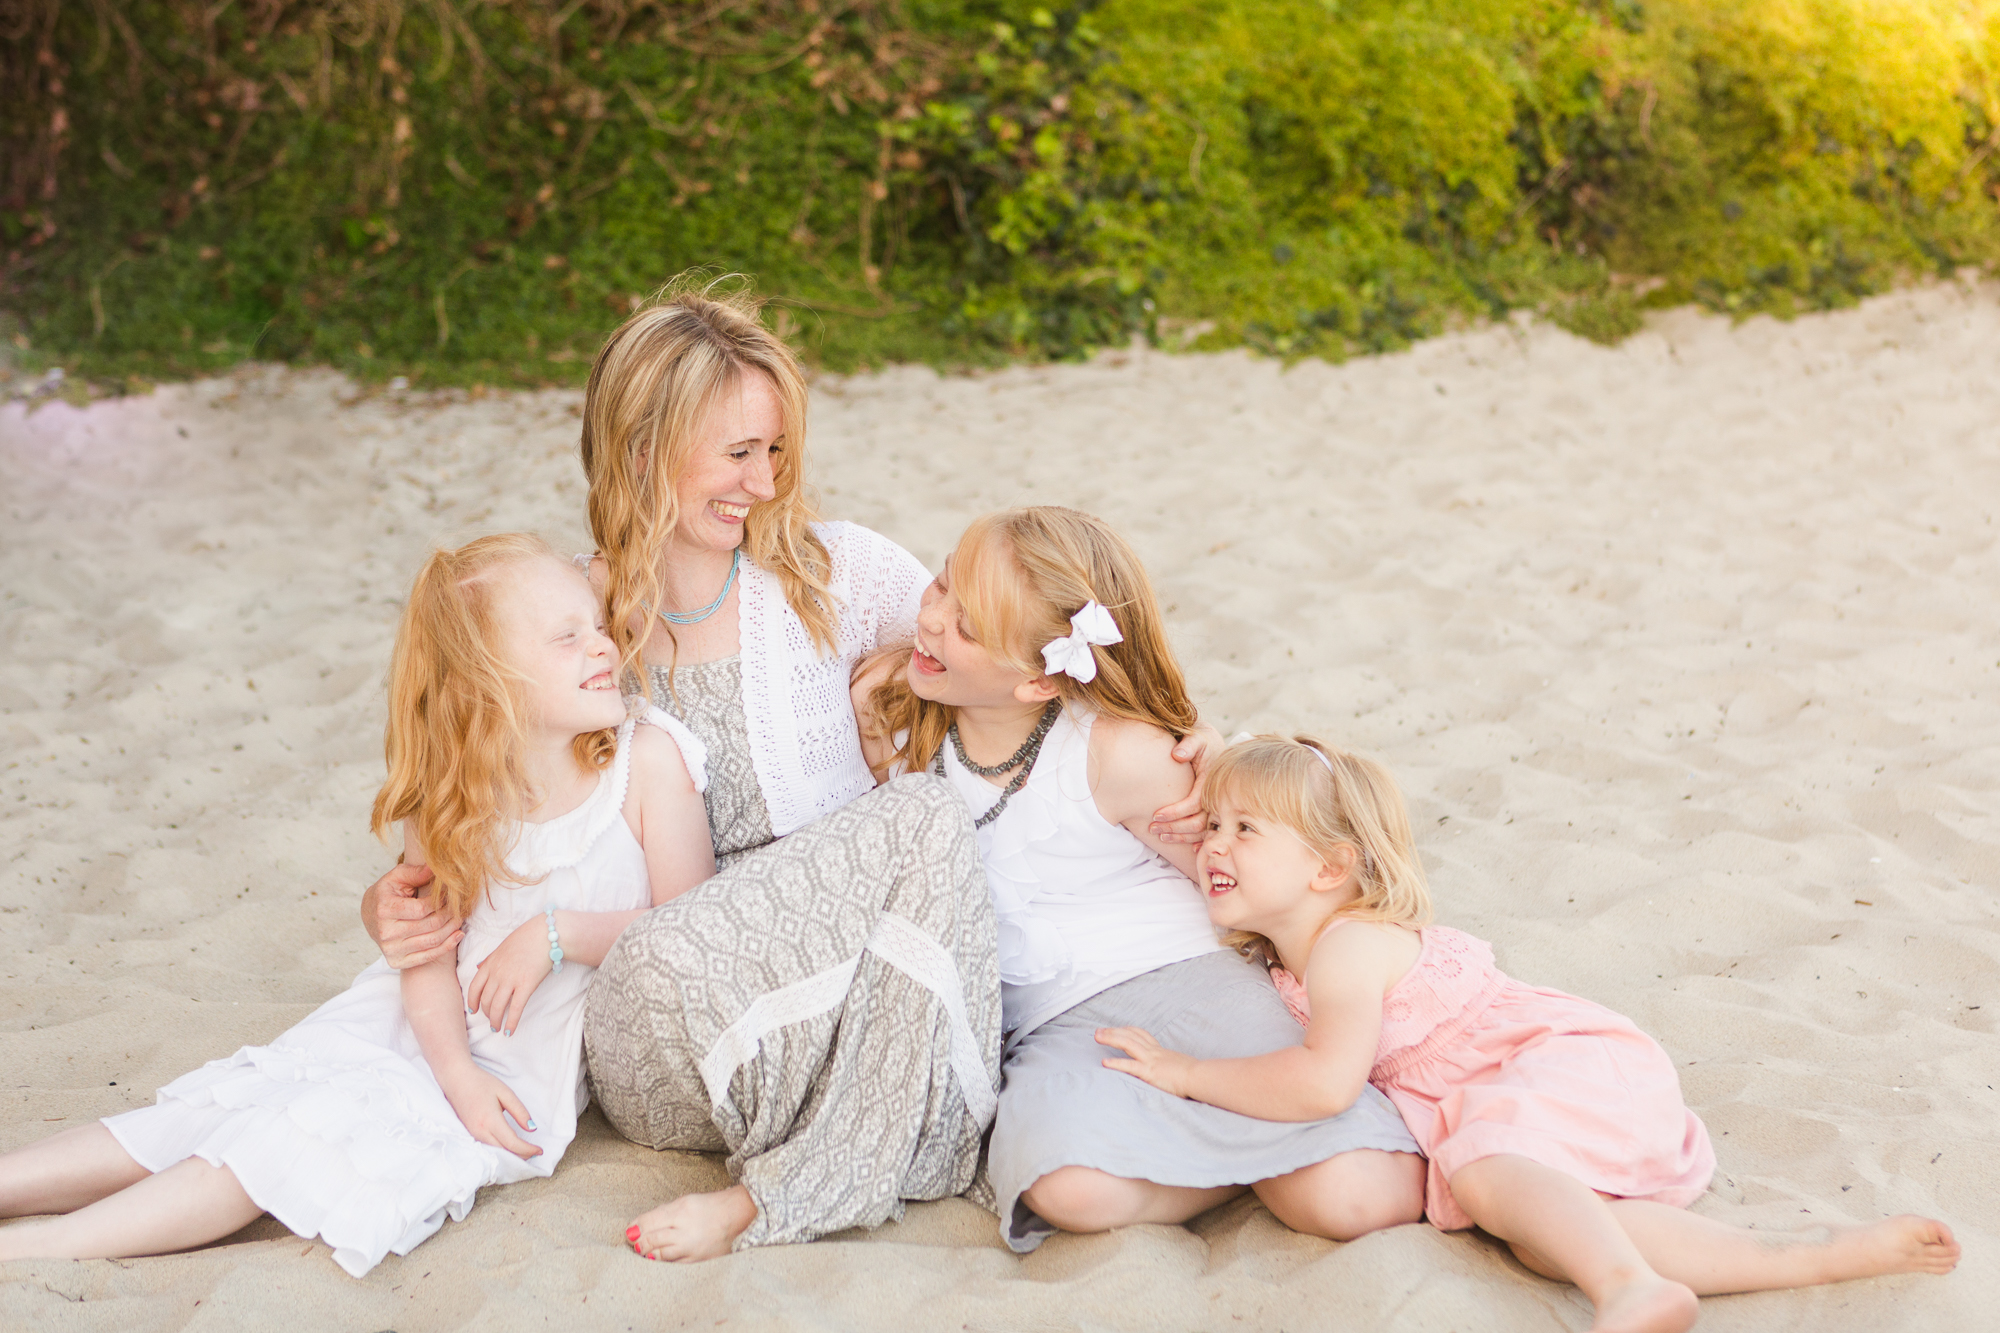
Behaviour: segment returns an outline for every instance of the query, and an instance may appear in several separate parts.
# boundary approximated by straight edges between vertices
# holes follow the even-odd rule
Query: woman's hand
[[[361,908],[364,927],[392,968],[402,971],[451,955],[462,938],[462,921],[436,910],[433,898],[421,890],[433,879],[427,865],[406,863],[395,866],[365,892]]]
[[[466,1012],[482,1012],[494,1030],[511,1036],[531,995],[552,969],[545,918],[538,915],[521,924],[482,962],[466,992]]]
[[[1175,1097],[1188,1097],[1189,1076],[1198,1062],[1193,1057],[1164,1048],[1144,1029],[1126,1027],[1099,1029],[1094,1035],[1099,1044],[1124,1050],[1127,1058],[1109,1057],[1101,1062],[1104,1067],[1128,1073]]]
[[[1200,843],[1207,831],[1203,799],[1204,775],[1209,764],[1227,745],[1220,733],[1206,723],[1198,724],[1175,745],[1172,756],[1175,761],[1192,765],[1196,780],[1187,797],[1153,812],[1149,830],[1163,842]]]
[[[542,1155],[543,1149],[520,1138],[506,1118],[511,1115],[515,1123],[533,1133],[537,1128],[524,1105],[501,1080],[468,1062],[465,1068],[439,1084],[461,1121],[477,1141],[508,1150],[523,1159]]]

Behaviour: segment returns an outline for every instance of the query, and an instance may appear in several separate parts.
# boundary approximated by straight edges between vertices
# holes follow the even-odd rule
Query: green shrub
[[[1462,320],[1529,306],[1585,335],[1611,341],[1637,327],[1640,305],[1692,300],[1737,313],[1835,307],[1910,274],[1994,260],[2000,244],[2000,0],[1105,0],[1060,7],[1006,0],[108,0],[0,0],[0,304],[30,356],[101,376],[184,376],[251,356],[333,364],[367,377],[573,382],[610,324],[669,276],[694,265],[755,274],[779,327],[825,364],[1072,355],[1143,332],[1174,345],[1250,344],[1283,357],[1393,348]]]

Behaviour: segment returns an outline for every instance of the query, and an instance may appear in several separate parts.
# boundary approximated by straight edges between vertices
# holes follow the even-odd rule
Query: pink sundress
[[[1497,970],[1490,944],[1450,927],[1424,927],[1419,958],[1384,998],[1383,1028],[1369,1080],[1390,1097],[1429,1161],[1425,1216],[1441,1230],[1457,1230],[1475,1225],[1452,1196],[1447,1182],[1460,1168],[1485,1157],[1512,1153],[1565,1172],[1606,1194],[1685,1207],[1705,1191],[1716,1163],[1706,1126],[1682,1101],[1676,1069],[1660,1045],[1621,1015],[1564,992],[1524,985]],[[1310,1016],[1303,984],[1280,967],[1271,978],[1302,1025]]]

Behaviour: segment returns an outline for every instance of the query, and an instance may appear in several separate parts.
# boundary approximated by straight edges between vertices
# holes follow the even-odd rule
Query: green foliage
[[[406,7],[397,0],[140,0],[114,8],[65,7],[53,27],[58,108],[69,122],[54,203],[7,200],[16,227],[40,226],[10,258],[5,301],[25,313],[35,345],[141,373],[187,373],[254,356],[330,362],[360,373],[533,380],[575,378],[607,328],[659,284],[693,265],[752,272],[789,302],[777,315],[809,343],[837,320],[833,352],[841,360],[941,350],[923,317],[946,300],[954,250],[934,234],[950,210],[891,132],[945,87],[937,71],[964,67],[971,32],[950,2],[902,10],[871,0],[820,13],[816,4],[755,6],[442,0]]]
[[[1063,7],[1018,0],[129,0],[0,0],[0,298],[29,354],[101,376],[184,376],[256,355],[439,381],[574,381],[608,328],[657,285],[692,265],[755,274],[779,327],[825,364],[1072,355],[1144,332],[1175,346],[1247,343],[1284,357],[1393,348],[1462,320],[1530,306],[1586,336],[1612,341],[1638,327],[1640,306],[1693,299],[1733,313],[1837,307],[1904,275],[2000,258],[2000,0],[1086,0]]]
[[[1847,305],[1903,275],[1992,262],[2000,253],[2000,160],[2000,5],[1942,0],[1653,0],[1642,28],[1612,46],[1602,66],[1606,92],[1577,134],[1569,159],[1591,190],[1560,219],[1566,233],[1602,251],[1615,266],[1668,280],[1650,299],[1657,304],[1694,299],[1728,312],[1780,312]]]

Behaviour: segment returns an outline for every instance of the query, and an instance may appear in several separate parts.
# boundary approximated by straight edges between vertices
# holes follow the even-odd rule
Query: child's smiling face
[[[1237,807],[1224,792],[1215,796],[1209,811],[1209,829],[1198,853],[1197,870],[1211,919],[1217,926],[1269,935],[1293,912],[1314,897],[1314,882],[1329,866],[1295,832],[1271,818]]]
[[[507,660],[526,678],[524,693],[530,726],[568,738],[618,725],[625,719],[625,704],[617,683],[615,647],[605,633],[598,603],[582,573],[555,560],[533,559],[508,567],[494,610]]]
[[[1042,677],[1025,675],[995,658],[987,648],[971,637],[965,610],[950,587],[952,564],[963,557],[956,551],[943,571],[925,591],[916,624],[915,642],[907,672],[908,687],[921,699],[950,706],[994,706],[1023,701],[1021,690],[1032,690]]]

